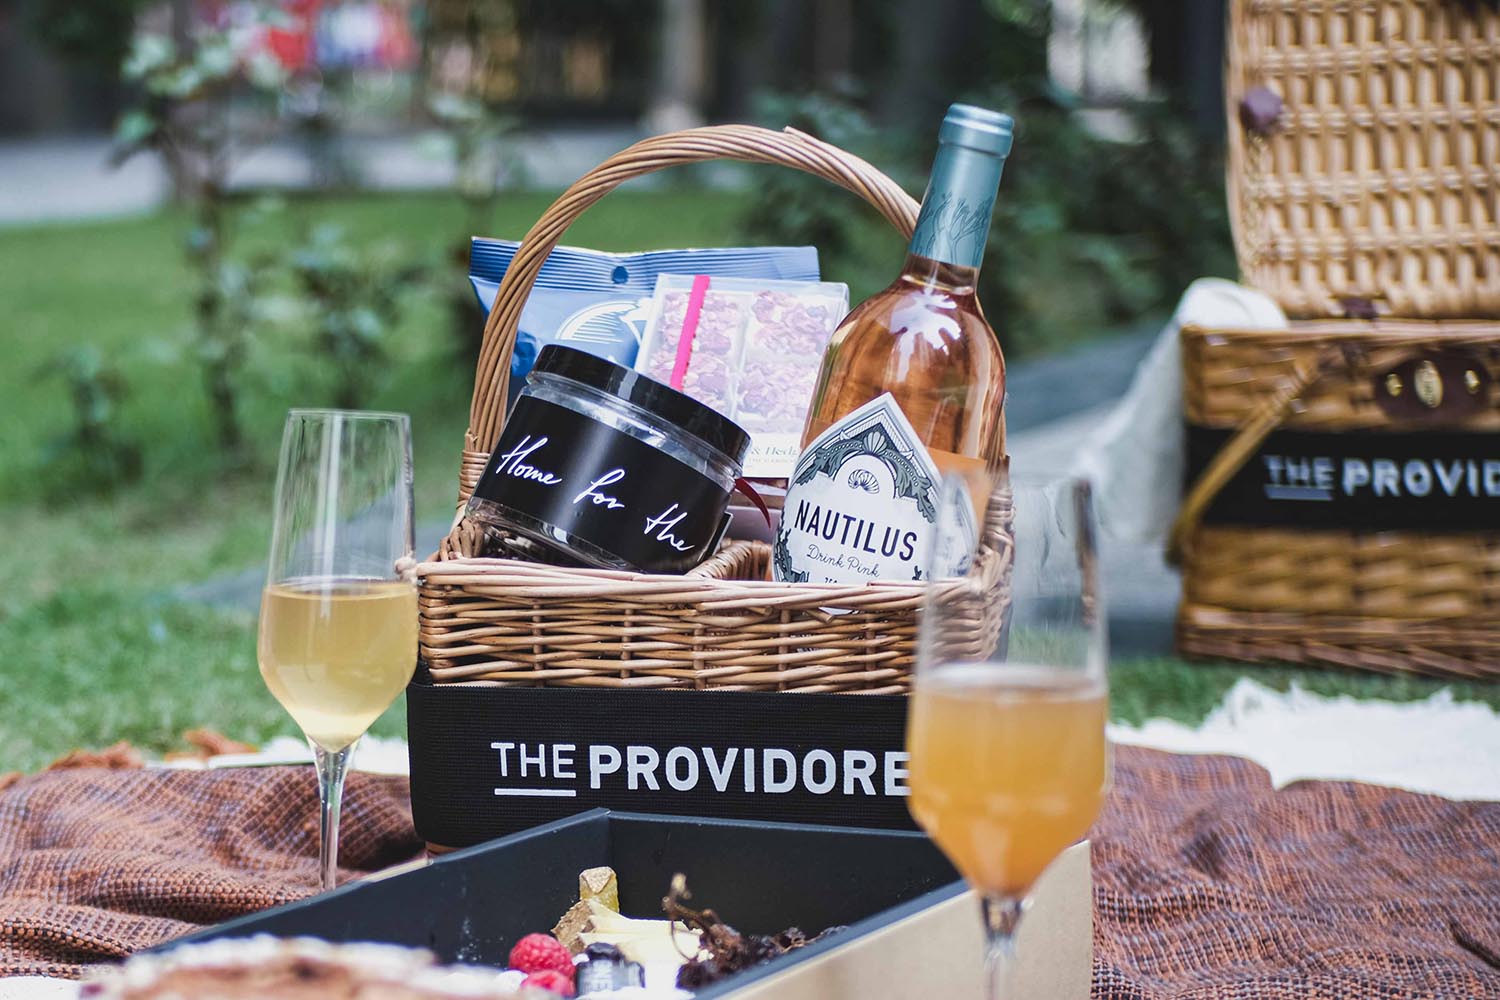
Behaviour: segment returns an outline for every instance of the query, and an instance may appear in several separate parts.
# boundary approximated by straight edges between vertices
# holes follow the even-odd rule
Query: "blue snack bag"
[[[509,400],[513,403],[541,348],[553,342],[580,349],[627,367],[633,366],[645,328],[659,274],[676,274],[805,281],[819,280],[819,263],[815,247],[767,247],[664,250],[629,253],[611,253],[561,245],[549,253],[523,309],[512,358]],[[481,306],[487,316],[505,273],[519,246],[518,242],[475,237],[471,243],[469,275]]]

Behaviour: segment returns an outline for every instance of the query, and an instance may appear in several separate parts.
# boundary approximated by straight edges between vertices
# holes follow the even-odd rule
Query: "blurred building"
[[[886,121],[932,118],[953,95],[995,81],[1048,73],[1089,101],[1107,101],[1165,87],[1197,93],[1216,80],[1223,0],[1133,0],[1127,15],[1117,0],[1051,0],[1052,41],[1045,51],[1027,52],[987,9],[987,0],[762,0],[721,4],[705,0],[273,0],[281,7],[277,25],[263,30],[263,46],[290,69],[319,84],[374,96],[354,105],[362,128],[401,128],[421,120],[431,90],[458,90],[529,120],[634,122],[652,130],[750,116],[755,93],[833,91],[860,94]],[[137,9],[151,22],[245,18],[267,0],[88,0],[0,0],[0,135],[103,131],[114,118],[125,96],[108,63],[108,44],[88,58],[39,27],[67,23],[74,32],[103,17],[99,32],[128,35],[107,22]]]
[[[46,133],[102,131],[110,127],[120,108],[121,96],[115,75],[87,65],[74,64],[58,55],[37,38],[26,9],[12,0],[0,0],[0,136]]]

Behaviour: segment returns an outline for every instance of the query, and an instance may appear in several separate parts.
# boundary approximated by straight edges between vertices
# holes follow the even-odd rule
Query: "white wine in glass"
[[[321,811],[320,875],[324,890],[336,885],[338,818],[346,770],[356,742],[404,689],[416,667],[417,607],[415,584],[400,572],[413,552],[412,495],[409,423],[406,415],[327,410],[293,410],[288,416],[281,449],[268,580],[262,599],[258,648],[259,668],[269,689],[303,731],[313,750],[318,775]]]
[[[313,743],[331,750],[354,744],[412,678],[417,622],[416,593],[409,582],[351,579],[295,580],[267,586],[263,597],[259,651],[262,674],[270,690]]]

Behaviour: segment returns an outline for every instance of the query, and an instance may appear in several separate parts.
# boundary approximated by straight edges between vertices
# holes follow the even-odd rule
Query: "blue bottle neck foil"
[[[1009,116],[969,105],[955,104],[948,111],[939,132],[939,146],[910,247],[910,254],[943,263],[977,270],[982,260],[998,188],[1006,158],[1012,146],[1014,122]]]

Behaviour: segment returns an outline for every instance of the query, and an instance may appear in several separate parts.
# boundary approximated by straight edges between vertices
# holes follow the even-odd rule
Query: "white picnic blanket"
[[[1500,714],[1486,704],[1457,701],[1447,688],[1415,702],[1361,701],[1348,696],[1324,697],[1296,688],[1284,694],[1248,678],[1241,678],[1204,722],[1196,728],[1158,718],[1138,727],[1111,725],[1110,734],[1115,741],[1186,753],[1222,753],[1246,757],[1267,768],[1277,788],[1302,779],[1351,780],[1440,795],[1453,799],[1500,800]]]
[[[1279,329],[1288,326],[1287,319],[1275,302],[1264,294],[1223,279],[1207,278],[1194,281],[1183,294],[1175,313],[1136,372],[1125,395],[1084,442],[1070,472],[1092,481],[1101,530],[1107,537],[1128,542],[1153,542],[1164,538],[1176,514],[1182,493],[1184,441],[1179,331],[1186,325],[1223,328]]]

